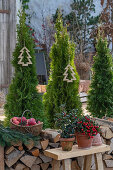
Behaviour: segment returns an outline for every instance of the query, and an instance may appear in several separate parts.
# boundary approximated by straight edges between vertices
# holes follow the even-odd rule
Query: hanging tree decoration
[[[63,81],[72,82],[75,80],[76,80],[75,73],[73,70],[73,68],[70,64],[70,55],[69,57],[69,64],[66,66],[65,71],[63,75],[64,75],[64,77]],[[70,79],[68,79],[69,72],[68,74],[69,69],[71,72],[71,74],[72,78]]]
[[[76,80],[75,73],[73,70],[73,67],[69,64],[68,64],[65,69],[66,70],[63,75],[64,75],[64,77],[63,81],[72,82],[74,81],[72,80]],[[68,77],[68,72],[69,68],[71,70],[71,74],[72,78],[70,79],[66,78]]]
[[[30,52],[25,46],[24,44],[24,46],[20,51],[21,54],[20,54],[18,58],[20,59],[18,62],[18,64],[21,64],[23,66],[29,66],[27,65],[32,64],[32,61],[29,59],[32,58],[29,53]],[[23,55],[24,51],[26,52],[28,61],[27,63],[22,62],[22,61],[24,57]]]

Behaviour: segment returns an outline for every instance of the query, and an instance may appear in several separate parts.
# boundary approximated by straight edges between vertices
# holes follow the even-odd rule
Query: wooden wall
[[[6,94],[7,92],[7,88],[9,85],[10,84],[13,73],[13,70],[11,65],[12,53],[15,47],[16,41],[16,0],[0,0],[0,92],[1,90],[4,91]]]

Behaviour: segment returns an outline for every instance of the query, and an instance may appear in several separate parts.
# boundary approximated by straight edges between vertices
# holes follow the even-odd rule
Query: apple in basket
[[[20,124],[21,122],[21,117],[18,117],[18,120]]]
[[[19,125],[20,122],[18,121],[18,117],[13,117],[12,120],[14,124]]]
[[[27,122],[27,119],[24,117],[22,117],[22,122]]]
[[[35,119],[34,118],[30,118],[29,120],[28,118],[28,124],[29,126],[36,125],[37,124]]]
[[[18,117],[14,117],[13,116],[12,121],[17,120],[18,120]]]
[[[20,118],[19,119],[20,125],[21,125],[25,126],[27,123],[27,119],[24,117]]]
[[[19,121],[18,120],[14,120],[13,123],[17,125],[19,125]]]

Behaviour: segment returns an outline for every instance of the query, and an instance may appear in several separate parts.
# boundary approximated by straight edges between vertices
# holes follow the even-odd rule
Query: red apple
[[[38,125],[39,124],[42,122],[38,121]]]
[[[15,121],[13,120],[18,120],[18,117],[13,117],[12,120]]]
[[[13,123],[17,125],[19,125],[20,122],[16,120],[14,120]]]
[[[28,118],[27,120],[27,124],[28,124],[29,120]]]
[[[27,122],[27,119],[24,117],[22,117],[22,122]]]
[[[35,118],[30,118],[30,120],[35,121],[36,121]]]
[[[30,118],[28,121],[28,124],[31,125],[35,125],[36,124],[36,120],[34,118]]]
[[[21,124],[21,117],[18,117],[18,120]]]

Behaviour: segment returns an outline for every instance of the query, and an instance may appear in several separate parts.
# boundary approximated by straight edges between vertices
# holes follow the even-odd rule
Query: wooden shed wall
[[[3,92],[7,93],[7,88],[9,85],[10,84],[13,73],[13,69],[11,65],[12,54],[15,47],[16,41],[16,0],[0,0],[0,90],[5,91]]]

